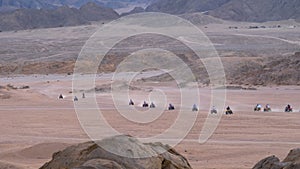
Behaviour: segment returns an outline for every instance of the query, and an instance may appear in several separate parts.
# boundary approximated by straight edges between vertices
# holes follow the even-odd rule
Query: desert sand
[[[281,61],[299,51],[300,25],[291,20],[287,21],[260,23],[241,23],[209,20],[204,24],[197,21],[193,22],[209,37],[221,57],[227,76],[227,82],[235,84],[242,79],[245,88],[256,88],[256,90],[240,90],[240,88],[231,88],[226,91],[226,104],[232,108],[234,115],[229,116],[223,115],[217,129],[205,144],[199,144],[199,135],[210,109],[211,89],[204,85],[199,88],[200,102],[196,103],[200,109],[193,127],[187,135],[175,148],[180,154],[184,155],[195,169],[248,169],[253,167],[258,161],[267,156],[275,154],[282,159],[286,156],[288,151],[294,148],[300,147],[300,112],[300,103],[299,86],[276,86],[276,81],[264,86],[255,86],[252,78],[256,79],[256,74],[251,76],[244,76],[241,71],[247,71],[257,67],[263,67],[266,63],[276,60]],[[10,32],[1,32],[0,37],[0,68],[0,168],[8,168],[12,165],[22,169],[35,169],[40,167],[51,159],[52,154],[70,145],[90,141],[89,137],[80,124],[74,106],[72,92],[72,75],[67,75],[74,71],[74,63],[83,45],[100,26],[94,25],[61,28],[29,30]],[[120,100],[122,111],[131,111],[135,109],[141,111],[147,111],[147,109],[141,109],[141,105],[144,100],[149,101],[149,92],[155,90],[163,91],[168,101],[175,105],[176,111],[166,111],[166,104],[155,100],[158,109],[165,110],[157,119],[145,124],[134,123],[122,117],[116,108],[109,92],[111,79],[111,74],[98,74],[97,83],[101,90],[96,93],[98,105],[102,108],[105,120],[116,130],[121,134],[128,134],[140,138],[145,138],[157,135],[169,128],[175,121],[178,116],[178,111],[181,107],[187,115],[194,113],[191,110],[196,101],[192,99],[187,100],[189,105],[180,106],[180,94],[178,88],[174,82],[164,82],[144,81],[134,82],[130,96],[136,103],[135,107],[127,106],[129,99]],[[253,107],[259,103],[263,105],[270,104],[273,112],[254,112]],[[294,113],[284,113],[284,107],[290,103],[294,109]],[[145,78],[160,75],[154,72],[142,74]],[[263,26],[266,28],[249,29],[249,26]],[[298,61],[295,65],[289,69],[298,71]],[[92,93],[86,92],[86,101],[90,98]],[[66,97],[62,100],[58,99],[60,93]],[[29,85],[27,89],[13,89]],[[293,84],[299,84],[297,75]],[[223,108],[218,107],[219,112],[222,112]],[[192,92],[188,86],[186,91]],[[273,27],[280,24],[281,28]],[[82,102],[81,93],[78,97]],[[159,140],[163,143],[169,140]],[[286,69],[285,65],[279,68]],[[297,27],[290,28],[293,24]],[[136,44],[129,45],[139,45],[139,40]]]
[[[210,107],[210,87],[200,88],[200,110],[194,126],[182,142],[175,147],[182,155],[186,156],[194,169],[211,169],[215,168],[230,169],[250,169],[261,159],[269,155],[277,154],[279,158],[284,158],[289,150],[300,146],[300,120],[299,86],[282,86],[280,87],[259,87],[255,90],[227,90],[226,105],[230,105],[234,112],[232,116],[223,115],[220,124],[210,139],[204,145],[198,142],[200,132]],[[28,169],[34,169],[38,168],[50,160],[53,153],[70,145],[91,140],[81,127],[74,108],[72,97],[72,76],[62,75],[29,75],[31,76],[1,77],[0,86],[10,84],[16,87],[28,85],[30,89],[16,89],[6,88],[0,89],[0,95],[6,94],[10,97],[0,99],[0,165],[4,166],[9,164]],[[136,124],[123,118],[116,109],[108,92],[97,93],[97,101],[100,107],[104,107],[103,112],[105,118],[113,128],[123,134],[129,134],[133,136],[143,138],[159,134],[172,125],[178,115],[177,111],[166,111],[156,120],[147,124]],[[135,86],[143,88],[151,87],[163,89],[169,101],[179,110],[180,101],[178,95],[178,88],[171,82],[160,83],[156,85],[150,82],[146,83],[136,83]],[[149,94],[147,90],[132,90],[131,94],[136,103],[135,108],[140,110],[140,103],[147,99]],[[273,112],[252,112],[256,103],[272,105]],[[104,84],[109,82],[109,75],[102,75],[97,79],[97,83]],[[283,113],[286,104],[291,104],[294,109],[294,113]],[[190,99],[191,105],[185,105],[186,113],[192,113],[188,107],[192,108],[194,101]],[[60,92],[66,97],[62,100],[57,99]],[[133,109],[125,106],[125,110],[130,111]],[[90,93],[86,93],[86,98],[90,97]],[[124,103],[129,102],[125,99]],[[81,101],[81,95],[78,100]]]

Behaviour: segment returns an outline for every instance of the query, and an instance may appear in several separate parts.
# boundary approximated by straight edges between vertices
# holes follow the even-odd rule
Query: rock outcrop
[[[276,156],[271,156],[264,159],[257,163],[253,168],[254,169],[299,169],[300,167],[300,149],[295,149],[291,150],[287,157],[281,162],[280,161]]]
[[[300,71],[300,53],[296,52],[294,55],[288,56],[274,57],[264,57],[253,59],[247,59],[243,60],[243,57],[233,59],[229,57],[222,58],[222,60],[225,70],[226,77],[226,81],[230,84],[234,84],[243,85],[249,84],[254,86],[258,86],[263,85],[261,86],[283,85],[281,86],[288,85],[300,85],[300,77],[298,72]]]
[[[167,145],[164,145],[160,143],[151,143],[145,144],[140,142],[136,139],[130,136],[117,136],[110,138],[106,139],[96,142],[88,142],[66,148],[65,150],[53,154],[53,159],[49,162],[43,165],[40,169],[128,169],[126,168],[135,169],[192,169],[186,158],[181,155],[173,149]]]

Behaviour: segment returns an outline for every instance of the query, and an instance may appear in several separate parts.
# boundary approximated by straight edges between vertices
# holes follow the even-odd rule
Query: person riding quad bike
[[[149,105],[145,100],[142,106],[142,107],[146,108],[144,107],[149,107]]]
[[[211,114],[217,114],[217,110],[214,105],[211,110]]]
[[[260,104],[257,104],[255,108],[254,107],[254,111],[261,111],[262,107]]]
[[[192,111],[198,111],[199,110],[196,104],[194,104],[192,108]]]
[[[285,109],[285,112],[292,112],[293,110],[291,106],[291,105],[288,104]]]
[[[59,97],[59,99],[64,99],[64,98],[62,94],[60,94]]]
[[[168,110],[175,110],[175,107],[171,104],[169,104]]]
[[[150,108],[155,108],[156,107],[154,103],[152,102],[151,101]]]
[[[229,106],[226,108],[226,110],[225,114],[228,115],[234,114],[233,113],[233,112]]]
[[[269,104],[267,104],[264,109],[264,112],[271,112],[271,108]]]
[[[131,106],[135,105],[134,104],[133,100],[131,99],[130,98],[129,105]]]

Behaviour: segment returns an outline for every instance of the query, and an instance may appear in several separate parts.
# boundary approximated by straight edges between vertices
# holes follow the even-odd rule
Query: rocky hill
[[[197,12],[206,12],[210,15],[227,20],[257,22],[271,21],[291,19],[295,19],[299,20],[300,16],[300,0],[187,0],[176,0],[178,1],[170,0],[159,0],[147,7],[146,11],[163,12],[173,14],[179,14]]]
[[[8,11],[22,8],[35,9],[45,8],[50,9],[54,8],[56,6],[53,4],[45,2],[47,1],[33,0],[0,0],[0,11]]]
[[[300,68],[300,52],[293,54],[295,55],[267,58],[261,59],[263,58],[252,59],[242,64],[234,65],[230,70],[228,65],[224,66],[227,67],[227,80],[234,84],[241,84],[264,85],[300,85],[300,78],[299,74]],[[231,62],[229,61],[225,61],[225,62]]]
[[[83,18],[84,18],[88,21],[93,21],[110,20],[117,19],[119,16],[114,10],[110,8],[104,7],[97,5],[94,3],[87,3],[86,5],[82,6],[79,10]]]
[[[40,28],[47,28],[67,26],[71,26],[87,24],[91,21],[95,21],[110,20],[118,18],[119,14],[106,6],[116,9],[119,8],[135,7],[131,12],[123,14],[125,15],[147,11],[154,12],[162,12],[181,15],[185,18],[189,18],[195,23],[203,21],[203,15],[199,15],[199,13],[205,13],[215,17],[227,20],[244,21],[252,21],[257,22],[294,19],[300,21],[300,0],[265,0],[263,1],[257,0],[179,0],[175,1],[171,0],[150,0],[152,1],[140,0],[111,1],[105,0],[56,0],[52,1],[48,0],[0,0],[0,31],[18,30]],[[144,4],[154,2],[145,9],[141,8],[140,4]],[[211,23],[209,21],[207,16],[205,23]]]
[[[60,168],[69,169],[103,169],[101,168],[110,169],[123,169],[127,168],[134,169],[165,169],[169,168],[184,169],[191,169],[190,165],[186,158],[181,155],[169,146],[158,143],[151,143],[145,144],[132,137],[128,136],[117,136],[111,138],[105,139],[97,142],[97,144],[93,142],[82,143],[78,145],[69,147],[62,151],[58,152],[53,155],[53,159],[49,162],[43,165],[40,169],[56,169]],[[105,147],[110,149],[113,152],[108,152]],[[114,154],[118,152],[122,154]]]
[[[140,13],[145,12],[145,9],[141,7],[135,7],[135,8],[128,12],[122,14],[122,16],[126,16],[127,15]]]
[[[0,14],[0,30],[2,31],[21,30],[26,29],[45,28],[71,26],[79,25],[88,24],[92,21],[101,21],[112,20],[118,18],[119,16],[115,11],[109,8],[99,6],[94,3],[88,3],[79,9],[63,6],[56,9],[19,9],[15,11],[11,12],[3,13]]]
[[[231,1],[216,9],[208,12],[210,15],[224,19],[229,20],[242,21],[255,22],[274,21],[279,20],[296,19],[300,19],[300,1],[298,0],[241,0],[231,0]]]
[[[294,149],[293,150],[292,149],[284,160],[281,163],[279,158],[273,155],[274,156],[270,156],[264,159],[263,159],[254,166],[253,169],[296,169],[300,168],[300,149]]]
[[[185,13],[187,14],[178,15],[181,17],[187,20],[196,25],[200,25],[215,24],[223,24],[224,22],[224,20],[217,18],[216,18],[212,16],[206,15],[202,13]]]
[[[240,85],[261,86],[284,85],[300,85],[300,76],[298,72],[300,72],[300,51],[295,54],[290,56],[272,57],[249,57],[245,58],[239,57],[225,57],[221,58],[223,63],[226,76],[226,80],[228,85]],[[209,86],[210,80],[206,70],[204,66],[201,62],[195,62],[191,63],[189,67],[194,71],[194,74],[199,83]],[[155,81],[162,82],[171,81],[174,79],[168,74],[167,73],[160,75],[151,77],[146,79],[141,79],[144,81]]]
[[[96,3],[103,6],[112,8],[114,9],[127,7],[132,6],[137,6],[144,5],[148,4],[152,2],[152,0],[113,0],[115,1],[107,0],[0,0],[0,11],[6,11],[18,9],[22,8],[31,9],[52,9],[63,6],[67,6],[77,8],[79,8],[84,5],[90,2]]]
[[[226,3],[230,1],[231,0],[175,0],[177,1],[171,0],[159,0],[150,5],[146,8],[146,11],[157,12],[163,12],[173,14],[179,14],[197,12],[202,12],[215,9]]]
[[[300,85],[300,58],[299,47],[295,44],[290,42],[296,42],[299,29],[275,29],[261,29],[260,31],[246,30],[249,35],[256,35],[253,37],[233,35],[222,32],[208,32],[208,36],[214,44],[222,44],[215,47],[220,54],[226,75],[227,84],[248,85],[265,85],[269,86],[278,85]],[[0,75],[34,74],[38,72],[41,74],[65,74],[74,72],[74,64],[82,47],[90,36],[98,29],[98,25],[85,25],[87,26],[67,27],[52,29],[44,29],[28,30],[12,32],[0,32]],[[103,62],[103,66],[99,67],[99,72],[113,72],[118,64],[122,62],[125,57],[136,51],[149,48],[158,48],[173,52],[189,64],[200,82],[206,84],[209,82],[206,70],[202,63],[197,60],[189,49],[184,47],[180,42],[169,39],[167,37],[155,36],[151,34],[130,37],[119,43],[115,47],[105,58]],[[195,19],[194,22],[200,23],[214,23],[206,26],[209,28],[213,28],[218,26],[218,20],[204,19],[199,21]],[[160,76],[145,80],[159,81],[170,80],[167,76]],[[272,36],[277,37],[280,31],[280,38],[290,41],[285,42],[281,40],[270,38]],[[219,25],[227,24],[226,31],[233,32],[227,28],[232,24],[221,21]],[[193,19],[189,14],[185,14],[186,17]],[[259,35],[268,34],[266,38]],[[163,61],[167,60],[164,58],[159,58]],[[206,31],[214,31],[207,28]],[[202,16],[195,16],[196,19]]]

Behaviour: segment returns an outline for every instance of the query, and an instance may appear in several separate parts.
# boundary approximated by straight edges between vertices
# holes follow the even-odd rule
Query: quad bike
[[[260,107],[256,107],[255,106],[254,111],[261,111],[261,108]]]
[[[293,112],[293,111],[292,107],[288,106],[285,108],[285,112]]]
[[[196,105],[193,105],[192,111],[195,112],[195,111],[199,111],[199,110]]]
[[[225,114],[228,115],[232,115],[233,113],[233,111],[231,110],[226,110]]]
[[[211,114],[217,114],[217,110],[216,109],[212,109],[211,112]]]
[[[59,99],[63,99],[64,98],[62,94],[60,94],[59,97]]]
[[[254,109],[254,111],[261,111],[262,110],[262,106],[259,104],[257,104]]]
[[[271,108],[266,108],[268,107],[264,108],[264,112],[271,112]]]
[[[150,106],[150,108],[155,108],[156,107],[154,103],[151,103]]]
[[[233,113],[234,112],[230,109],[229,105],[226,109],[226,110],[225,114],[228,115],[232,115]]]
[[[198,108],[193,108],[192,111],[194,112],[199,111]]]
[[[169,104],[168,110],[175,110],[175,107],[171,104]]]
[[[145,107],[149,107],[149,104],[145,102],[144,102],[142,106],[142,107],[147,108]]]
[[[134,103],[131,99],[129,102],[130,107],[131,106],[135,105],[134,104]]]

